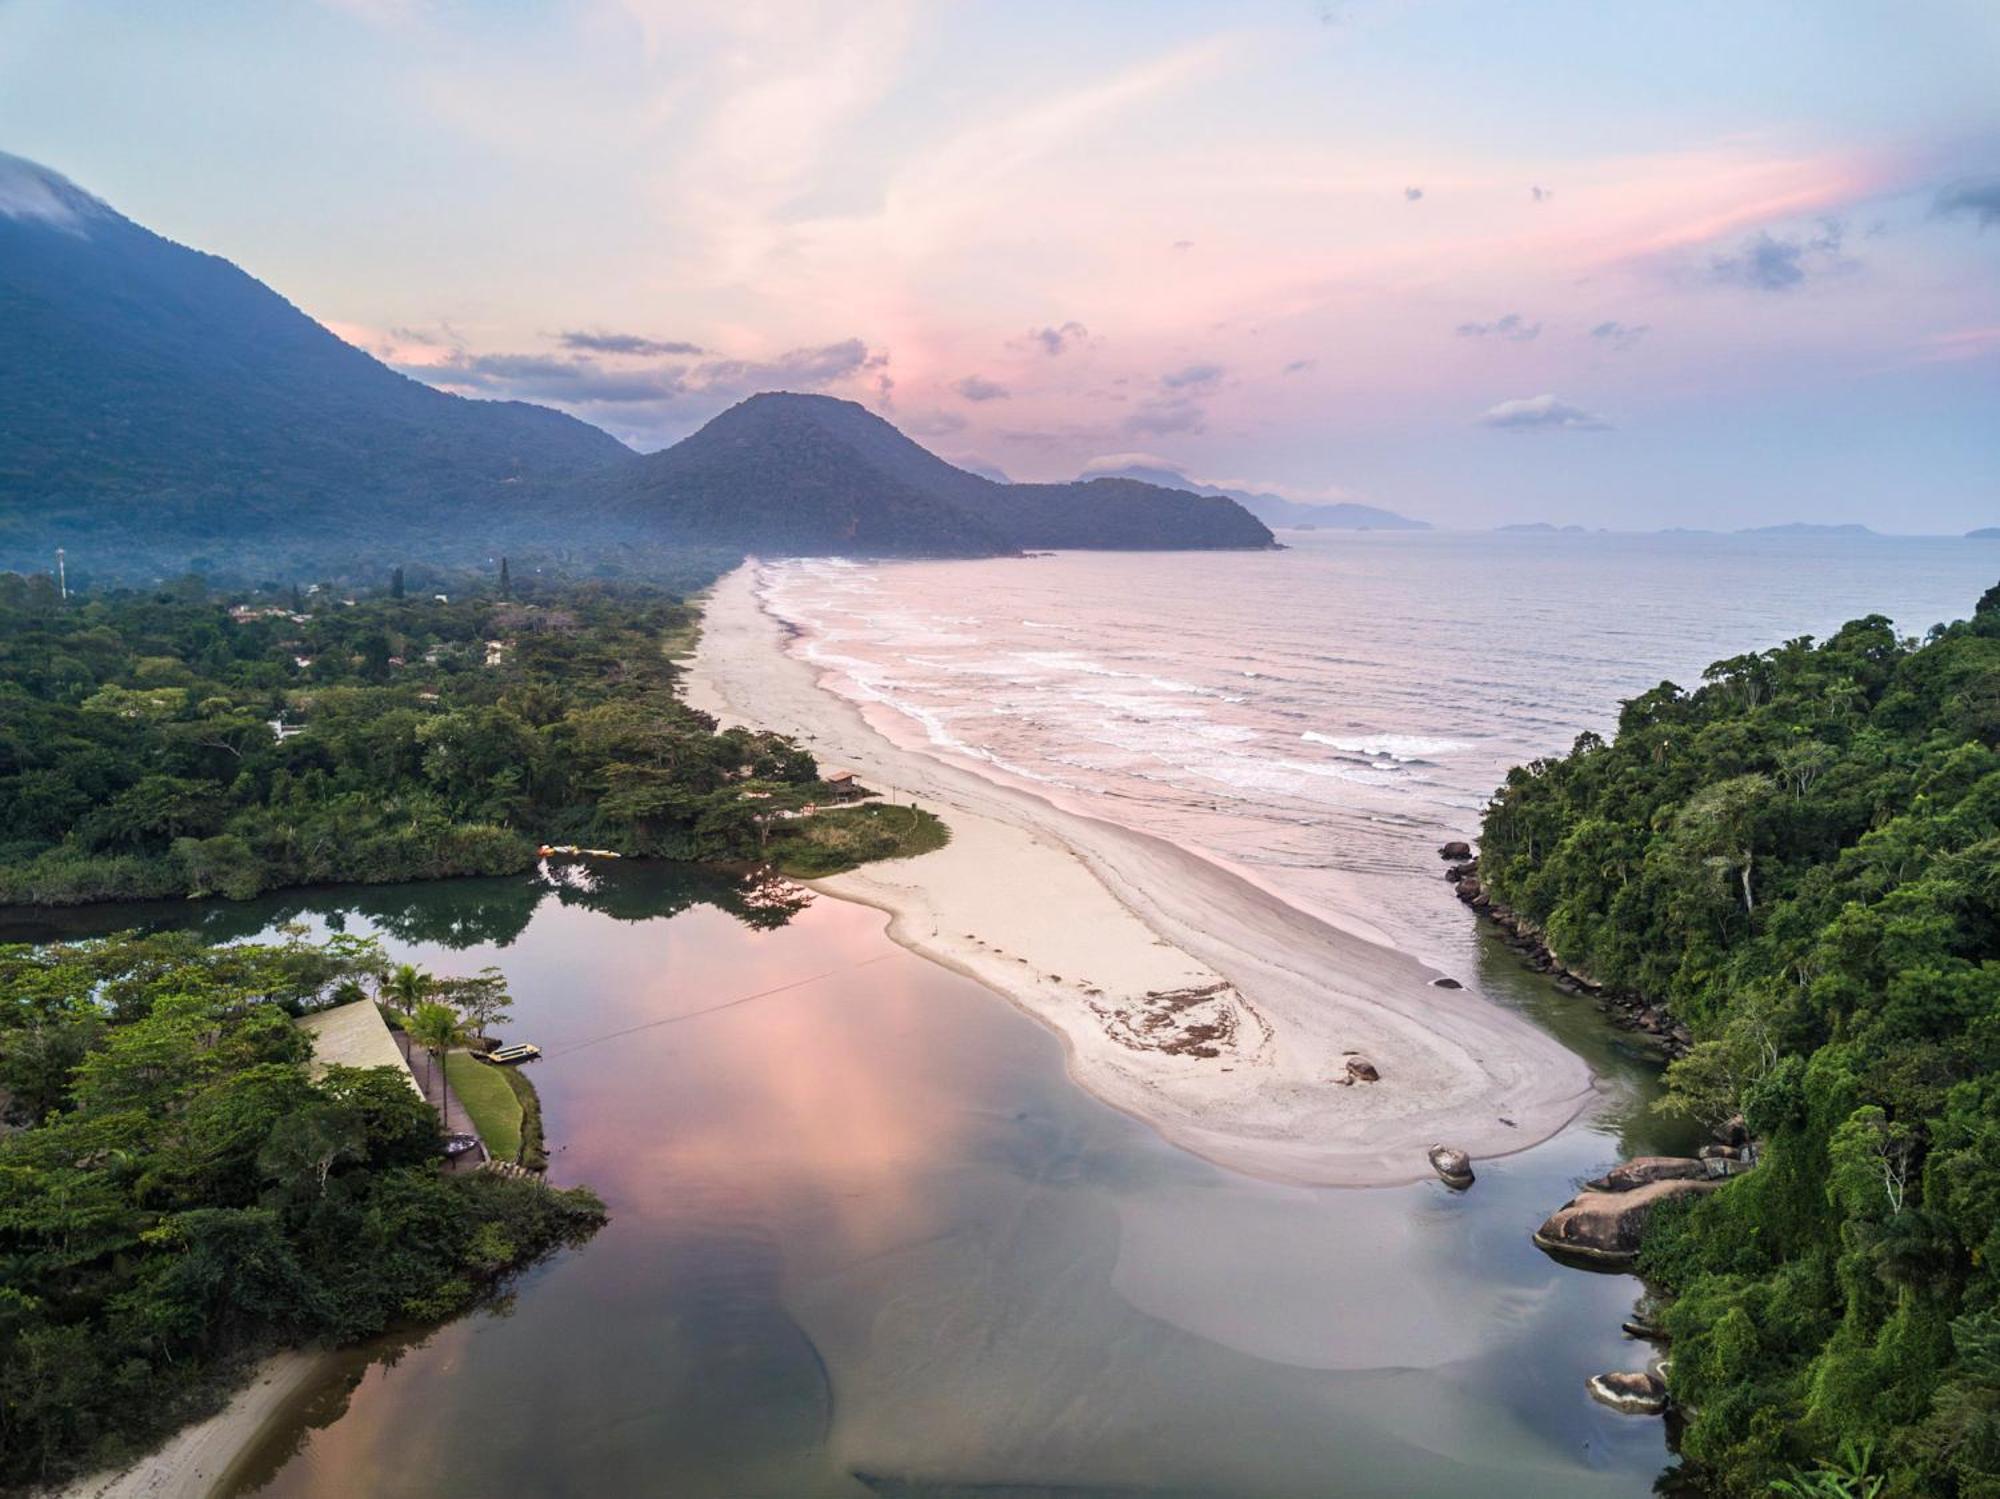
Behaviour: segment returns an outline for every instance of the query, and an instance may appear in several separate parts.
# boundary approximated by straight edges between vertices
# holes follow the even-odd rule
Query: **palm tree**
[[[426,1051],[430,1059],[428,1074],[435,1080],[443,1056],[453,1048],[463,1045],[468,1038],[466,1026],[459,1014],[446,1004],[430,1001],[417,1005],[408,1027],[411,1039]],[[438,1095],[445,1130],[449,1130],[449,1092],[447,1079],[439,1088]]]
[[[403,963],[383,974],[379,982],[379,995],[405,1016],[412,1016],[432,990],[433,982],[430,976],[412,964]]]

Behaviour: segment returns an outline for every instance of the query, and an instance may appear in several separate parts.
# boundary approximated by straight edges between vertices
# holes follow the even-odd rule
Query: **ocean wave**
[[[1466,743],[1449,739],[1397,734],[1350,736],[1329,735],[1309,730],[1300,734],[1301,741],[1323,745],[1347,753],[1389,759],[1404,763],[1426,761],[1433,756],[1448,754],[1470,748]]]

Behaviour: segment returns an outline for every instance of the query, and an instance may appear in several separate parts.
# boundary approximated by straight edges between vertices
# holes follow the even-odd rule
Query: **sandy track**
[[[61,1491],[57,1499],[207,1499],[264,1431],[268,1422],[323,1369],[322,1356],[310,1351],[291,1351],[268,1358],[222,1410],[175,1433],[158,1449],[124,1469],[80,1479]]]

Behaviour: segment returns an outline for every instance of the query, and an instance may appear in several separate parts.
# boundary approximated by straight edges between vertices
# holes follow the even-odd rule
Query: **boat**
[[[476,1051],[472,1053],[477,1059],[496,1065],[511,1065],[539,1058],[541,1054],[539,1047],[525,1042],[501,1047],[489,1052]]]

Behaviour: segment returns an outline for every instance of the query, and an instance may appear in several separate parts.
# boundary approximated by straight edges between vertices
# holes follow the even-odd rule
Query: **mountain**
[[[1087,472],[1085,478],[1122,478],[1193,493],[1232,499],[1269,527],[1357,530],[1428,530],[1429,524],[1378,507],[1350,502],[1308,503],[1289,500],[1276,494],[1215,486],[1194,481],[1177,470],[1155,463],[1133,462]]]
[[[1035,548],[1164,549],[1251,548],[1274,545],[1270,532],[1233,500],[1116,478],[1062,484],[1000,483],[948,464],[857,403],[826,396],[778,392],[749,397],[671,448],[591,475],[571,486],[578,505],[610,524],[665,540],[732,546],[768,552],[988,556]]]
[[[1987,540],[2000,540],[2000,527],[1986,527],[1973,530],[1966,534],[1966,539]]]
[[[543,407],[453,397],[395,372],[326,330],[266,286],[223,259],[178,245],[139,226],[54,172],[0,153],[0,491],[0,565],[31,559],[41,567],[53,546],[67,545],[76,561],[273,544],[298,549],[390,531],[440,531],[525,515],[516,491],[631,458],[630,450],[595,427]]]
[[[462,399],[401,375],[340,339],[233,264],[155,235],[47,168],[0,154],[0,565],[46,568],[55,547],[68,548],[72,570],[105,574],[199,566],[293,576],[317,563],[404,556],[467,560],[507,545],[616,550],[697,545],[773,552],[986,557],[1037,547],[1186,548],[1271,546],[1270,532],[1231,499],[1112,480],[1062,485],[1006,484],[950,465],[858,405],[825,397],[772,393],[745,400],[672,448],[643,458],[590,424],[533,404]]]

